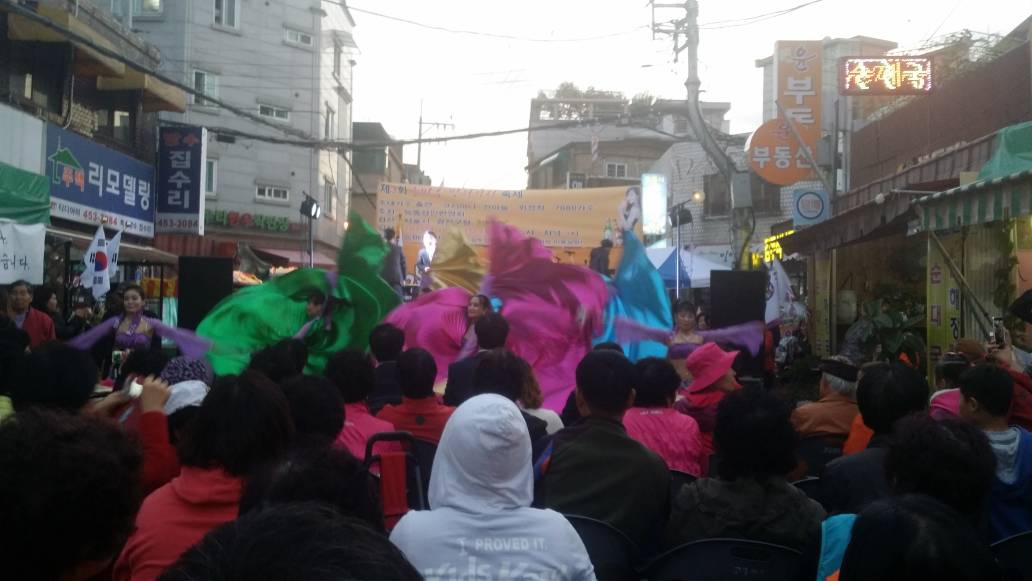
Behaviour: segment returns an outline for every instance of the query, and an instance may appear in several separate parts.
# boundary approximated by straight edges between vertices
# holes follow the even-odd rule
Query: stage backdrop
[[[486,246],[485,227],[489,218],[493,217],[516,227],[550,247],[562,261],[583,264],[590,249],[598,246],[604,238],[612,239],[616,248],[621,247],[620,223],[631,222],[637,234],[641,237],[641,207],[639,185],[584,189],[521,190],[486,190],[385,183],[380,185],[377,197],[377,228],[381,230],[390,227],[402,232],[411,272],[414,264],[414,254],[421,246],[423,233],[427,230],[434,230],[439,236],[450,227],[460,227],[475,246]],[[610,265],[615,269],[619,258],[619,251],[611,255]]]

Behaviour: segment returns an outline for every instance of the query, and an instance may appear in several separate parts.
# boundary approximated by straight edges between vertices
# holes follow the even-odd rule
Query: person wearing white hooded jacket
[[[514,403],[499,395],[487,394],[471,398],[457,408],[447,423],[437,450],[429,487],[430,510],[409,512],[399,521],[389,537],[427,581],[449,581],[462,579],[549,580],[596,580],[593,568],[583,543],[570,523],[556,511],[530,508],[533,495],[531,444],[524,419]]]

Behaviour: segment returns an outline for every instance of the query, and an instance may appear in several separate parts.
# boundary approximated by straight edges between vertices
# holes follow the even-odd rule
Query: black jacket
[[[388,253],[384,260],[381,272],[381,277],[389,284],[393,286],[404,284],[404,280],[406,275],[406,262],[404,254],[401,247],[395,243],[388,244]]]
[[[474,374],[476,363],[476,356],[471,356],[455,362],[449,365],[446,387],[442,402],[447,406],[457,407],[466,400],[473,396]]]
[[[367,403],[371,413],[375,414],[386,405],[393,404],[400,404],[402,400],[402,394],[397,377],[397,366],[395,361],[388,361],[379,364],[374,371],[375,386],[373,391],[367,398]]]
[[[885,469],[885,463],[891,439],[888,435],[876,434],[871,440],[867,449],[854,454],[836,459],[827,464],[819,482],[817,499],[824,507],[829,515],[848,513],[858,513],[871,502],[888,497],[890,492]]]

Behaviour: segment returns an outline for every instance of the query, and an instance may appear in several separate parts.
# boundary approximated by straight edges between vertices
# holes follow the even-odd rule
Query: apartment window
[[[281,121],[289,121],[290,117],[290,111],[287,109],[270,105],[259,104],[259,114],[260,116]]]
[[[333,73],[339,78],[341,75],[342,53],[343,53],[342,48],[339,44],[335,44],[334,47]]]
[[[722,174],[704,175],[704,217],[711,217],[728,216],[730,209],[730,189],[726,180]]]
[[[218,75],[202,70],[193,70],[193,89],[211,97],[218,97]],[[200,96],[194,94],[193,99],[193,104],[204,106],[213,106],[214,104]]]
[[[606,177],[613,178],[623,178],[627,177],[627,167],[625,163],[606,163],[605,170],[606,168]]]
[[[161,14],[163,9],[163,0],[133,0],[133,16],[144,16]]]
[[[235,28],[238,26],[237,17],[238,0],[214,0],[214,24],[221,26]]]
[[[308,46],[313,46],[314,40],[312,35],[292,28],[285,28],[285,38],[288,42]]]
[[[325,211],[324,215],[330,218],[334,217],[335,215],[337,200],[337,187],[327,179],[324,179],[324,200],[323,207]]]
[[[205,195],[209,197],[215,197],[217,190],[217,179],[218,161],[215,159],[206,159]]]
[[[688,122],[687,118],[681,117],[675,117],[674,124],[674,133],[679,135],[683,134],[688,133]]]
[[[781,187],[767,182],[763,180],[756,174],[752,174],[751,181],[751,190],[754,212],[761,214],[777,214],[781,212]]]
[[[326,103],[326,109],[324,133],[324,139],[332,139],[336,137],[336,113],[329,103]]]
[[[256,197],[258,200],[279,201],[289,201],[289,189],[281,187],[261,185],[256,187]]]

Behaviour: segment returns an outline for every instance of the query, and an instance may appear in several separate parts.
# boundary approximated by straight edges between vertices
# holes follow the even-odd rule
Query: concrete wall
[[[339,79],[333,75],[333,31],[351,32],[352,26],[342,7],[303,0],[282,0],[266,3],[249,0],[237,0],[237,27],[229,28],[214,24],[214,3],[209,0],[166,0],[161,16],[136,18],[133,25],[162,52],[162,70],[192,86],[194,69],[216,74],[218,99],[257,114],[261,104],[290,110],[289,121],[274,120],[297,137],[323,138],[328,102],[336,111],[336,138],[350,139],[351,52],[344,54],[342,66],[347,68]],[[324,246],[337,247],[343,234],[347,208],[347,177],[338,154],[238,137],[234,143],[217,142],[215,134],[220,127],[266,136],[289,137],[283,133],[216,107],[195,104],[191,98],[187,113],[162,115],[171,120],[206,126],[210,128],[209,157],[217,160],[217,192],[207,200],[207,208],[289,218],[290,222],[300,223],[299,208],[306,192],[321,203],[325,211],[316,228],[316,240]],[[289,188],[289,198],[286,202],[255,199],[258,184]],[[285,26],[313,36],[313,46],[303,46],[286,41]],[[337,185],[337,205],[335,213],[327,206],[324,185],[327,179]],[[290,235],[281,236],[286,247],[297,245]],[[247,236],[248,231],[234,230],[233,234]]]

